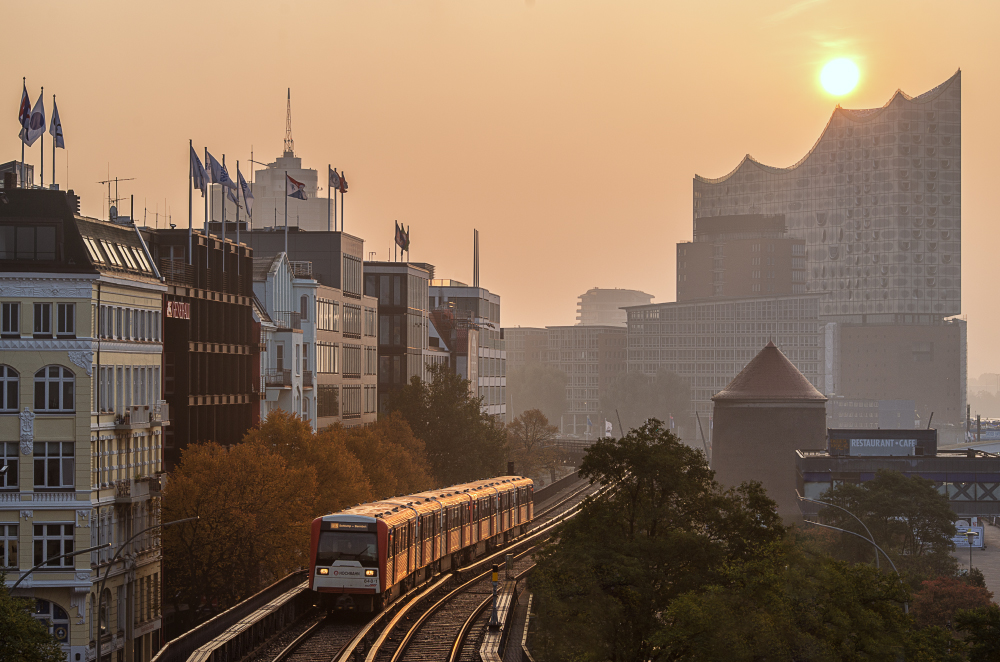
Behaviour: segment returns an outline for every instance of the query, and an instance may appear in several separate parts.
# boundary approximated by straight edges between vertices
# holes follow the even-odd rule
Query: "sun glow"
[[[820,80],[823,87],[830,94],[840,96],[848,93],[854,89],[859,79],[859,71],[854,62],[846,58],[837,58],[827,63],[823,68],[820,75]]]

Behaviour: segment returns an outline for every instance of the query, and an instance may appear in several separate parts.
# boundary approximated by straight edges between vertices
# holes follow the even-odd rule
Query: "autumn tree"
[[[424,442],[428,458],[434,477],[442,484],[448,485],[473,481],[498,475],[504,471],[506,435],[503,425],[483,411],[482,399],[471,396],[469,381],[440,364],[429,367],[431,381],[425,382],[416,377],[408,384],[394,394],[389,403],[390,410],[398,412],[409,425],[415,435]]]
[[[933,580],[926,580],[922,582],[920,590],[914,594],[912,606],[915,619],[918,624],[925,627],[935,625],[945,627],[951,623],[957,611],[989,606],[994,595],[984,587],[973,586],[953,577],[940,577]]]
[[[182,454],[180,463],[171,475],[164,496],[163,517],[167,521],[198,516],[201,520],[164,529],[163,538],[167,598],[179,613],[186,605],[189,624],[228,608],[305,563],[308,551],[309,523],[317,504],[316,470],[311,467],[294,467],[264,442],[252,441],[227,448],[211,442],[189,446]]]
[[[508,459],[514,463],[516,473],[527,476],[538,476],[543,471],[552,469],[557,465],[559,456],[557,450],[552,446],[559,428],[549,424],[548,419],[539,409],[532,409],[522,413],[507,425],[507,437]]]
[[[329,430],[314,434],[308,421],[278,408],[272,411],[260,426],[249,431],[243,439],[248,443],[260,443],[284,458],[288,466],[300,469],[312,468],[315,472],[318,498],[312,515],[320,515],[339,511],[352,505],[377,498],[369,477],[369,469],[364,466],[354,451],[348,445],[347,436],[341,427],[339,432]]]
[[[568,378],[566,374],[554,366],[540,363],[530,363],[507,372],[506,396],[508,411],[524,411],[534,409],[540,410],[550,421],[557,420],[567,409],[566,387]]]
[[[914,589],[918,588],[921,580],[955,575],[958,563],[950,554],[953,549],[952,537],[955,533],[954,515],[946,495],[940,493],[932,481],[916,476],[907,476],[899,472],[879,470],[873,479],[859,484],[843,483],[825,493],[820,499],[845,509],[863,520],[878,545],[890,555],[900,571],[907,574]],[[838,545],[829,550],[836,556],[852,562],[873,562],[874,554],[871,544],[854,536],[843,533]],[[844,529],[866,535],[851,516],[836,508],[824,508],[820,513],[823,521]]]
[[[404,418],[396,411],[372,424],[347,429],[337,426],[319,433],[318,439],[340,438],[346,449],[356,458],[371,489],[374,500],[419,492],[435,487],[427,457],[424,442],[416,437]]]
[[[59,643],[42,622],[32,616],[36,601],[11,596],[5,581],[6,577],[4,572],[0,571],[0,662],[63,662],[67,659]]]

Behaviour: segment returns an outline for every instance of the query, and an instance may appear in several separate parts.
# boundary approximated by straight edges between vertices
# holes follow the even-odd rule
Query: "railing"
[[[307,387],[309,388],[313,387],[313,375],[312,371],[303,371],[303,387]]]
[[[291,369],[265,369],[263,377],[265,385],[271,387],[283,387],[292,385],[291,373]]]
[[[159,269],[160,273],[167,281],[190,287],[195,287],[195,282],[194,270],[193,265],[187,264],[186,260],[174,258],[161,258],[159,264]]]
[[[312,278],[312,262],[308,261],[288,261],[293,278]]]
[[[283,311],[278,311],[270,315],[275,323],[279,328],[294,329],[301,330],[301,314],[297,312]]]
[[[161,400],[152,406],[152,410],[150,413],[150,420],[156,422],[164,422],[170,420],[169,413],[169,404],[165,401]]]

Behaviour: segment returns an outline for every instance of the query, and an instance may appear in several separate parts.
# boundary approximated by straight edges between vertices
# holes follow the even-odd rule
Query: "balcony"
[[[303,388],[313,388],[314,384],[313,383],[313,375],[312,371],[303,371]]]
[[[279,328],[301,330],[301,314],[297,312],[283,311],[278,311],[269,315]]]
[[[155,405],[137,405],[126,407],[123,412],[115,417],[114,421],[116,429],[134,429],[142,427],[147,427],[151,424],[162,424],[169,421],[169,405],[164,401],[160,401]]]
[[[134,479],[122,479],[114,482],[115,496],[115,503],[125,505],[145,500],[151,497],[162,497],[162,489],[161,476],[147,476]]]
[[[266,387],[291,387],[292,383],[291,369],[266,369],[263,376],[264,382]]]
[[[310,279],[312,278],[312,261],[288,261],[293,278]]]

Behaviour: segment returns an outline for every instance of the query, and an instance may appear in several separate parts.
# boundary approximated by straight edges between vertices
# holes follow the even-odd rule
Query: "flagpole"
[[[209,182],[208,169],[210,167],[208,159],[208,155],[207,146],[205,148],[205,158],[204,162],[206,167],[206,187],[207,191],[205,197],[204,234],[207,238],[209,234],[208,230],[209,224],[209,212],[212,190]]]
[[[220,188],[220,192],[222,195],[220,200],[222,227],[221,231],[222,247],[222,267],[221,269],[224,274],[225,270],[225,255],[226,251],[225,242],[226,229],[225,224],[226,220],[225,211],[225,204],[227,197],[226,193],[223,192],[224,184]],[[222,163],[223,170],[225,173],[225,154],[223,154]]]
[[[22,131],[24,135],[22,139],[21,182],[21,187],[25,189],[26,169],[24,162],[25,156],[25,144],[24,139],[27,138],[26,129],[22,124]],[[26,77],[22,78],[24,88],[26,92]],[[30,96],[29,98],[29,105],[30,103]],[[30,116],[30,110],[29,112],[29,118]]]
[[[238,202],[240,190],[242,187],[237,180],[238,191],[237,189],[236,218],[236,228],[237,260],[237,273],[239,276],[240,270],[240,262],[239,257],[240,251],[239,247],[240,241],[240,225],[239,216],[240,206]],[[239,169],[239,161],[237,161],[237,167],[238,181],[241,176]],[[244,196],[244,202],[245,200],[245,194]]]
[[[344,192],[342,189],[340,193],[341,205],[341,216],[340,220],[341,232],[343,232],[344,228],[344,220],[345,222],[344,213]]]
[[[334,229],[336,230],[338,226],[337,221],[337,194],[339,187],[339,173],[338,176],[338,187],[333,189],[333,211]],[[340,228],[342,232],[342,218],[341,220]]]
[[[331,164],[328,164],[328,232],[333,230],[331,219],[331,188],[330,184]]]
[[[287,200],[288,196],[287,191],[288,182],[287,169],[284,173],[286,178],[285,182],[286,186],[286,191],[284,203],[285,212],[284,213],[284,250],[287,260],[288,246],[288,221],[287,217],[288,211],[288,204]]]
[[[193,264],[191,259],[193,240],[192,236],[193,228],[193,164],[192,159],[193,153],[193,141],[189,138],[189,216],[188,239],[188,265]]]
[[[43,121],[42,132],[40,136],[41,140],[40,151],[40,188],[44,188],[44,123]],[[41,87],[40,99],[44,93],[44,87]]]
[[[56,142],[57,144],[56,136],[53,136],[52,147],[52,178],[51,185],[55,185],[56,169],[55,159],[56,151]],[[55,105],[56,95],[53,94],[53,113],[55,110]]]

